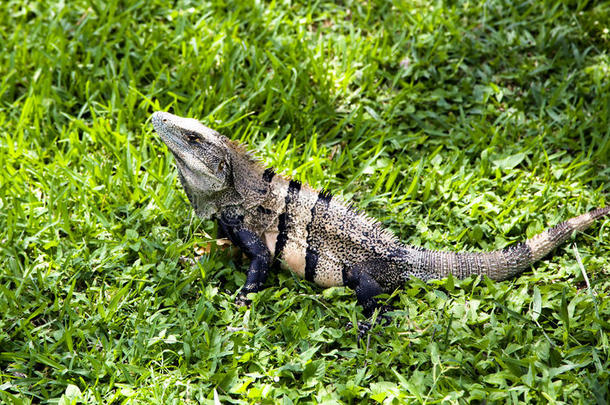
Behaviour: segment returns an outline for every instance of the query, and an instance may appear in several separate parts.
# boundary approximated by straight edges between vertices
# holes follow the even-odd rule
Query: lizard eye
[[[217,168],[217,172],[221,172],[224,168],[224,162],[222,161],[220,161]]]
[[[183,136],[191,143],[197,143],[199,142],[199,138],[197,134],[195,132],[191,131],[183,131]]]

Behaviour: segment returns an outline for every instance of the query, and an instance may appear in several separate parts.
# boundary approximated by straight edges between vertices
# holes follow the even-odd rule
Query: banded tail
[[[598,219],[610,213],[610,207],[599,208],[561,223],[525,241],[503,249],[490,252],[475,253],[465,252],[445,252],[433,251],[414,247],[410,253],[411,263],[414,269],[429,275],[429,279],[440,279],[452,274],[458,278],[464,278],[474,274],[486,275],[495,280],[503,280],[511,277],[525,270],[531,265],[545,256],[558,246],[564,242],[576,231],[581,231],[587,228]]]

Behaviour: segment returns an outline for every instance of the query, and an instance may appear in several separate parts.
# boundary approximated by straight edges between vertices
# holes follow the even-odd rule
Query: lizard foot
[[[358,321],[357,323],[358,335],[358,340],[360,340],[365,337],[372,327],[371,323],[367,321]],[[346,324],[345,330],[349,330],[353,328],[353,324],[351,321]]]
[[[246,306],[248,307],[250,306],[252,301],[251,300],[247,298],[247,294],[248,293],[244,294],[240,292],[235,299],[235,303],[238,307],[242,307]]]

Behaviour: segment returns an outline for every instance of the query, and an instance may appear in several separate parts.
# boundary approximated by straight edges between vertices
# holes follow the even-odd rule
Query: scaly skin
[[[374,296],[400,288],[411,276],[426,280],[443,278],[452,274],[460,279],[474,274],[487,276],[495,280],[503,280],[522,272],[566,240],[576,231],[582,231],[610,211],[609,207],[597,209],[559,224],[526,241],[501,250],[480,253],[432,251],[403,244],[394,235],[368,216],[354,210],[325,191],[318,192],[296,181],[287,179],[265,168],[249,155],[243,147],[193,119],[183,118],[164,112],[155,112],[152,117],[153,126],[175,156],[181,182],[197,214],[204,218],[214,217],[218,222],[221,231],[251,259],[247,280],[237,299],[239,303],[247,303],[246,294],[262,289],[270,265],[275,260],[298,275],[323,287],[347,286],[355,290],[359,302],[368,316],[379,306]]]

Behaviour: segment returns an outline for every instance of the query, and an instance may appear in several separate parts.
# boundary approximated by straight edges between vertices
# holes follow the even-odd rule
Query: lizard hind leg
[[[374,259],[358,263],[350,267],[346,267],[343,271],[343,280],[344,284],[355,291],[358,302],[363,308],[365,316],[370,317],[376,309],[380,309],[382,313],[392,308],[381,305],[376,297],[381,294],[392,292],[395,288],[394,283],[386,282],[388,277],[391,273],[391,265],[384,260]]]

